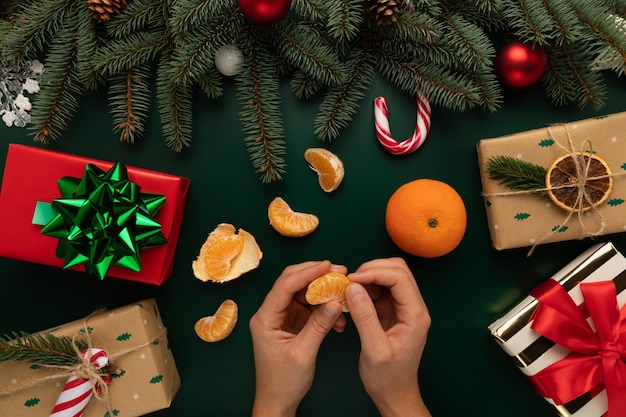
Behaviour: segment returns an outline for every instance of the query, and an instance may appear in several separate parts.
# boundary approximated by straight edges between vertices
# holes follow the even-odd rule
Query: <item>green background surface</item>
[[[525,248],[497,252],[491,247],[484,209],[475,146],[480,139],[626,110],[626,82],[609,73],[607,103],[601,110],[555,107],[546,99],[540,86],[522,92],[506,93],[501,108],[494,113],[479,109],[462,112],[433,108],[431,131],[425,144],[415,153],[401,157],[389,155],[375,140],[372,102],[377,95],[389,97],[391,130],[398,140],[408,137],[415,127],[415,101],[377,78],[349,127],[334,142],[320,142],[312,133],[319,100],[297,101],[284,86],[282,107],[286,133],[288,173],[281,182],[262,184],[251,166],[243,139],[233,85],[226,83],[224,95],[218,100],[195,98],[193,146],[180,153],[171,152],[164,143],[155,104],[144,139],[133,145],[119,141],[112,131],[105,93],[88,93],[79,99],[80,108],[60,140],[47,145],[35,144],[26,129],[0,127],[0,161],[4,161],[9,143],[21,143],[161,171],[192,179],[174,263],[173,276],[161,287],[112,278],[101,281],[82,272],[70,271],[8,259],[0,259],[0,334],[16,331],[34,332],[80,318],[102,306],[117,307],[155,296],[169,332],[170,342],[183,383],[170,408],[153,414],[160,417],[249,416],[254,394],[254,367],[248,322],[276,278],[287,265],[313,259],[327,259],[353,270],[366,260],[402,255],[410,265],[433,318],[420,373],[423,395],[434,416],[553,416],[556,412],[534,392],[528,382],[490,336],[487,326],[536,286],[592,244],[590,240],[557,243],[540,246],[530,258]],[[455,251],[441,258],[423,259],[407,256],[392,244],[385,231],[384,210],[388,198],[399,185],[417,178],[437,178],[458,189],[468,210],[468,227],[463,241]],[[375,416],[379,414],[362,388],[357,369],[360,340],[351,322],[344,334],[330,334],[320,349],[314,385],[300,407],[300,416]],[[202,283],[192,276],[191,265],[208,233],[220,222],[229,222],[254,234],[264,254],[260,267],[235,281],[223,284]],[[316,213],[321,224],[313,234],[303,238],[283,238],[269,226],[265,210],[275,196],[283,196],[295,210]],[[346,175],[341,187],[330,195],[322,192],[313,173],[302,158],[305,148],[326,146],[344,160]],[[212,314],[225,297],[234,299],[240,306],[239,323],[228,339],[212,344],[201,342],[192,327],[198,318]],[[610,241],[626,251],[625,235],[603,236],[596,241]]]

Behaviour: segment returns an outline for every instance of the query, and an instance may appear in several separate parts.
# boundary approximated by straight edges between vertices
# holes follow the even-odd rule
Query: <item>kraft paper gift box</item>
[[[493,247],[497,250],[533,246],[544,243],[585,238],[592,233],[607,234],[623,232],[626,226],[626,170],[626,112],[569,123],[559,124],[496,138],[482,139],[477,144],[478,160],[485,204],[486,215]],[[512,189],[490,178],[484,167],[491,156],[509,156],[547,168],[559,157],[567,153],[589,150],[605,159],[613,174],[613,189],[606,201],[597,207],[597,211],[592,209],[582,213],[582,226],[577,212],[568,217],[568,211],[560,208],[549,200],[531,192],[509,195]],[[568,137],[573,141],[570,145]]]
[[[539,299],[531,293],[490,325],[489,330],[496,341],[522,372],[531,381],[551,366],[564,364],[563,360],[574,358],[572,351],[554,342],[531,328],[540,307]],[[583,313],[582,320],[591,323],[590,328],[594,329],[594,320],[588,316],[586,301],[581,290],[581,284],[613,281],[614,285],[612,295],[616,310],[621,309],[621,317],[624,318],[624,306],[626,302],[626,259],[610,242],[592,246],[565,266],[550,278],[554,282],[545,282],[541,285],[558,283],[575,303],[575,307]],[[606,414],[608,407],[607,391],[603,382],[592,389],[563,404],[539,392],[549,403],[553,405],[560,416],[589,417],[599,417]],[[579,378],[567,377],[559,379],[559,384],[568,384],[568,389],[588,377],[590,373],[587,369]],[[565,328],[559,323],[550,323],[551,327],[557,330]],[[624,393],[620,392],[616,397],[624,398]],[[621,358],[617,360],[626,368]]]
[[[58,337],[66,336],[71,337],[87,329],[92,347],[106,350],[110,364],[118,373],[107,386],[112,416],[123,417],[141,416],[170,406],[180,386],[181,382],[167,338],[166,330],[155,300],[151,298],[140,302],[111,310],[97,313],[87,318],[74,321],[45,331]],[[60,370],[38,366],[22,361],[8,360],[0,363],[0,415],[15,417],[48,417],[69,377],[63,374],[56,378]],[[84,411],[83,417],[104,417],[109,413],[104,400],[98,400],[93,394]]]
[[[88,164],[93,164],[104,172],[112,167],[113,163],[24,145],[10,144],[7,156],[0,194],[0,229],[3,233],[3,237],[0,241],[0,256],[30,262],[60,267],[64,267],[64,259],[55,256],[59,239],[41,234],[42,226],[33,223],[33,215],[38,202],[50,203],[61,196],[57,182],[61,177],[70,177],[81,178]],[[134,167],[128,166],[128,179],[139,186],[142,193],[156,194],[165,196],[165,202],[155,215],[154,219],[161,225],[161,231],[168,242],[163,245],[140,249],[141,270],[136,271],[113,265],[107,272],[107,277],[114,277],[151,284],[160,285],[171,276],[174,255],[179,235],[187,193],[190,182],[187,178]],[[71,266],[72,269],[85,270],[84,265]]]

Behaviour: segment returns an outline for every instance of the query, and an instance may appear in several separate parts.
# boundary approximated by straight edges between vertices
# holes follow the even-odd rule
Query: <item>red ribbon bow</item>
[[[552,398],[557,405],[562,405],[604,384],[607,392],[608,402],[607,417],[622,416],[626,407],[626,308],[621,310],[617,302],[615,285],[613,281],[605,281],[579,284],[586,303],[578,307],[564,288],[554,280],[548,279],[531,293],[541,304],[535,312],[531,328],[552,341],[572,351],[568,356],[544,369],[530,378],[539,395]],[[596,331],[592,329],[587,320],[587,315],[592,318]]]

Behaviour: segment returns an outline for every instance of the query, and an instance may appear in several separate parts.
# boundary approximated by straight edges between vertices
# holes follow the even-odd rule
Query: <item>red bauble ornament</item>
[[[268,25],[277,23],[287,15],[291,6],[291,0],[238,0],[238,4],[240,9],[246,18],[252,23],[260,25]]]
[[[544,48],[538,45],[533,45],[519,41],[510,41],[497,51],[494,63],[494,69],[502,85],[507,88],[516,89],[529,88],[542,78],[547,66],[547,54]]]

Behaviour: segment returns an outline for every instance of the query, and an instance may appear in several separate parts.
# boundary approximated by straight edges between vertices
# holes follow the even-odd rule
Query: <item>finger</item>
[[[309,354],[316,354],[324,338],[333,327],[337,321],[341,314],[341,305],[337,302],[332,301],[324,304],[314,310],[309,319],[301,331],[296,337],[294,343],[298,344],[300,349]]]
[[[347,322],[345,315],[341,314],[340,314],[333,326],[333,330],[337,332],[338,333],[342,333],[345,329]]]
[[[364,271],[372,268],[389,267],[395,267],[399,265],[407,265],[403,258],[397,257],[391,257],[389,258],[381,258],[372,260],[365,262],[358,267],[356,272]]]
[[[316,278],[330,271],[331,265],[330,261],[318,261],[314,262],[307,262],[300,264],[287,267],[275,282],[272,288],[267,295],[260,309],[263,313],[267,310],[270,313],[279,313],[284,311],[289,305],[293,299],[296,293],[304,288],[312,281]]]
[[[379,263],[371,262],[366,268],[357,270],[357,272],[347,275],[350,280],[364,285],[373,284],[389,288],[393,298],[398,304],[405,305],[414,305],[420,307],[426,307],[414,277],[405,262],[399,258],[394,258]]]
[[[388,342],[384,331],[378,319],[376,310],[364,287],[357,283],[351,283],[346,290],[346,296],[348,305],[350,310],[350,314],[359,334],[363,351],[382,349]]]

